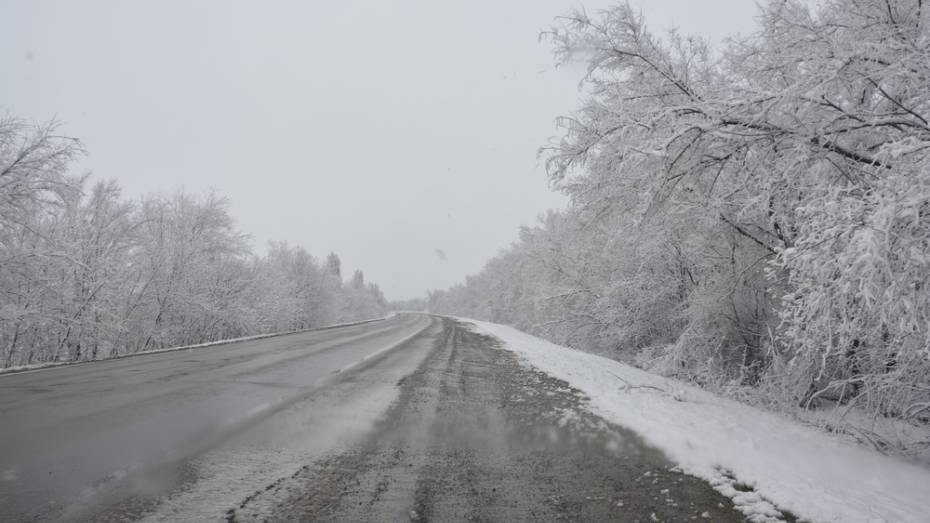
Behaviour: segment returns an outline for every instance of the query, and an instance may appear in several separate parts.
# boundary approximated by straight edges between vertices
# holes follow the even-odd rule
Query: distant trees
[[[375,284],[365,283],[360,272],[350,285],[341,282],[339,257],[332,253],[325,267],[301,248],[273,242],[264,256],[257,256],[249,250],[245,236],[235,228],[224,199],[212,194],[200,198],[180,192],[170,197],[154,196],[137,201],[125,200],[116,182],[95,182],[67,175],[70,162],[83,151],[79,141],[55,135],[55,125],[30,126],[15,118],[0,120],[0,367],[44,362],[89,360],[150,349],[259,333],[298,329],[382,315],[386,307],[384,297]]]
[[[703,40],[671,33],[662,39],[648,32],[640,15],[625,4],[594,17],[575,11],[549,33],[560,61],[581,60],[587,64],[586,98],[576,113],[559,121],[564,136],[545,150],[551,183],[571,197],[571,207],[521,232],[520,241],[462,286],[430,295],[430,308],[512,323],[565,343],[627,359],[656,370],[721,388],[762,387],[773,394],[772,400],[804,405],[826,398],[909,420],[930,419],[930,125],[930,14],[920,0],[828,0],[814,13],[800,0],[778,0],[763,7],[759,31],[714,53]]]
[[[356,270],[349,284],[345,290],[345,305],[348,315],[361,313],[363,316],[367,314],[372,315],[379,314],[375,311],[384,311],[387,306],[387,302],[379,287],[375,284],[365,282],[364,276],[361,270]]]

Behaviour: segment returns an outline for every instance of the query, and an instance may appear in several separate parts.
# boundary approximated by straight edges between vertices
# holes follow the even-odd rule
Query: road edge
[[[18,375],[36,372],[62,367],[70,367],[117,360],[140,356],[219,346],[289,335],[347,327],[388,320],[396,316],[393,312],[382,317],[304,329],[263,334],[219,340],[197,344],[157,349],[92,360],[65,362],[49,362],[31,366],[13,367],[0,370],[0,379],[9,375]]]

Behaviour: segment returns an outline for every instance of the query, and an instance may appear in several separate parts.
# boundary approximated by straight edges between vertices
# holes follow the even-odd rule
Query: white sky
[[[230,199],[233,216],[260,249],[271,239],[302,245],[319,257],[336,250],[347,273],[358,266],[394,300],[422,296],[428,289],[445,288],[480,270],[485,261],[516,238],[518,225],[531,223],[541,211],[563,205],[564,198],[549,191],[536,151],[555,131],[554,118],[571,110],[578,101],[579,70],[554,70],[549,45],[536,39],[555,17],[582,3],[564,0],[482,1],[379,0],[361,1],[92,1],[0,0],[0,112],[35,120],[60,119],[64,133],[81,138],[91,154],[80,165],[97,177],[119,179],[129,197],[181,189],[201,193],[213,188]],[[753,0],[641,0],[648,24],[655,30],[673,26],[718,40],[730,34],[751,32],[757,7]],[[593,0],[582,4],[592,12],[615,2]]]

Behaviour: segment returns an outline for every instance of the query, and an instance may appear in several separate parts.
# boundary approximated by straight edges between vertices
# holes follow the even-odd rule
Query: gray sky
[[[422,296],[429,289],[447,287],[480,270],[485,261],[516,238],[518,225],[532,223],[539,212],[565,204],[562,197],[549,191],[535,151],[555,132],[554,118],[577,105],[579,70],[553,68],[549,45],[536,39],[540,31],[579,2],[551,0],[445,2],[422,0],[304,2],[0,0],[0,111],[35,120],[60,119],[65,133],[82,139],[91,154],[80,165],[97,177],[119,179],[129,197],[181,189],[201,193],[213,188],[230,199],[232,214],[260,249],[271,239],[302,245],[319,257],[336,250],[348,271],[358,266],[394,300]],[[677,27],[718,40],[727,35],[752,31],[756,9],[754,0],[641,0],[651,28]],[[600,0],[582,3],[591,12],[614,3]]]

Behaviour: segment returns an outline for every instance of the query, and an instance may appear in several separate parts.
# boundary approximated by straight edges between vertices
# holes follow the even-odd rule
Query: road
[[[632,433],[587,412],[583,395],[563,382],[522,365],[510,351],[454,320],[405,314],[383,322],[204,349],[163,354],[0,378],[0,420],[16,420],[0,429],[0,473],[13,462],[15,480],[0,481],[0,521],[26,518],[108,521],[643,521],[744,521],[729,500],[698,479],[677,472],[671,462]],[[333,371],[400,340],[407,340],[349,370]]]
[[[66,517],[66,510],[108,502],[114,489],[135,473],[183,460],[213,445],[251,421],[333,380],[337,371],[422,330],[430,321],[425,317],[409,316],[345,327],[314,331],[235,344],[152,354],[25,373],[0,376],[0,522]]]

